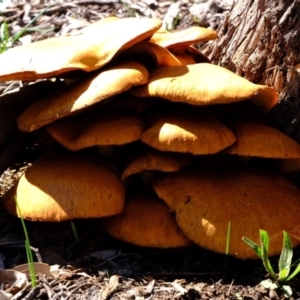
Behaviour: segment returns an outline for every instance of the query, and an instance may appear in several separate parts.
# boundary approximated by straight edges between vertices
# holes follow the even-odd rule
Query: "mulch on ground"
[[[69,222],[55,223],[27,222],[30,239],[37,260],[51,265],[60,265],[56,278],[39,277],[38,287],[32,288],[29,284],[12,299],[239,299],[279,299],[283,298],[279,291],[268,291],[258,284],[267,275],[260,261],[243,261],[210,252],[195,246],[184,249],[166,250],[142,248],[134,246],[112,239],[97,226],[97,220],[75,220],[74,222],[79,238],[77,242]],[[174,6],[172,1],[145,0],[141,1],[129,0],[120,1],[112,0],[98,0],[58,1],[50,7],[51,1],[20,1],[14,0],[9,7],[0,8],[0,24],[7,22],[10,35],[15,34],[35,16],[49,6],[43,14],[26,32],[16,44],[24,43],[68,33],[79,29],[96,20],[113,15],[120,17],[141,16],[164,18],[171,15],[172,25],[177,29],[195,25],[207,26],[216,30],[230,8],[232,1],[198,1],[180,0]],[[12,217],[0,205],[0,267],[8,269],[26,262],[23,231],[19,219]],[[0,195],[4,194],[27,168],[40,154],[38,140],[20,143],[22,149],[0,177]],[[12,83],[0,83],[0,92],[11,90],[20,85],[20,81]],[[294,299],[300,299],[300,282],[296,280],[292,283]],[[272,261],[275,267],[279,258],[274,258]],[[295,250],[295,258],[300,251]]]

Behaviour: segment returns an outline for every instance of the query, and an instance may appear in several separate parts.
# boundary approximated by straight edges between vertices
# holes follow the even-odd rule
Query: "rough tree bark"
[[[218,64],[248,79],[253,82],[264,84],[274,87],[279,92],[279,102],[267,116],[267,121],[284,131],[300,142],[300,0],[238,0],[233,7],[219,30],[219,40],[211,42],[204,46],[201,50],[210,57],[213,63]]]

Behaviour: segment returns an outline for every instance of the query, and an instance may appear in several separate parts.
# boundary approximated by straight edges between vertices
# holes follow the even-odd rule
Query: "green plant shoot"
[[[23,28],[11,37],[9,34],[8,26],[6,21],[3,22],[0,27],[0,53],[4,52],[5,51],[15,43],[29,28],[36,20],[50,8],[53,4],[50,4],[44,9],[36,16]]]
[[[77,230],[73,221],[70,221],[71,225],[72,232],[74,237],[77,244],[78,246],[79,242],[79,238]]]
[[[229,253],[230,248],[230,244],[231,228],[231,221],[229,221],[228,224],[227,234],[226,247],[226,252],[225,252],[227,256]]]
[[[227,235],[226,244],[225,255],[226,253],[224,264],[224,270],[226,267],[227,263],[227,259],[229,252],[230,248],[230,244],[231,230],[231,221],[228,222]]]
[[[33,258],[32,251],[30,245],[27,229],[23,218],[17,201],[17,199],[16,197],[14,198],[16,203],[18,213],[20,216],[21,221],[23,229],[25,236],[25,244],[27,260],[28,263],[32,287],[36,287],[36,276],[35,269],[33,263]]]
[[[259,230],[260,242],[260,246],[246,237],[241,238],[248,246],[255,251],[258,257],[262,259],[263,264],[265,268],[270,275],[271,279],[264,280],[260,283],[266,288],[273,289],[280,287],[283,292],[285,297],[289,297],[293,294],[290,286],[283,284],[294,278],[300,271],[300,264],[299,262],[292,274],[290,274],[292,262],[293,254],[293,248],[292,243],[289,236],[287,232],[283,231],[283,245],[278,265],[279,273],[275,273],[271,265],[270,261],[268,257],[269,253],[269,238],[268,233],[264,230]]]

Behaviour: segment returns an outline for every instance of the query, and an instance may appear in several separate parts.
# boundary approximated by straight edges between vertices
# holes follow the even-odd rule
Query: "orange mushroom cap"
[[[162,23],[159,19],[149,18],[124,18],[105,22],[101,20],[97,23],[92,24],[77,35],[61,36],[62,37],[52,38],[13,48],[6,51],[0,55],[0,80],[4,81],[11,80],[36,80],[42,78],[47,78],[57,76],[63,73],[75,70],[93,71],[105,65],[117,54],[128,49],[137,43],[151,37],[154,32],[159,29]]]
[[[164,200],[171,209],[175,211],[177,223],[186,236],[201,247],[220,253],[224,253],[226,248],[228,225],[230,221],[230,241],[229,254],[242,259],[257,258],[256,254],[240,239],[244,236],[258,243],[258,235],[260,228],[265,230],[271,235],[271,242],[270,255],[278,255],[282,249],[282,230],[287,231],[292,238],[294,247],[300,243],[299,226],[300,202],[300,191],[296,186],[285,178],[275,173],[260,169],[240,168],[187,168],[174,173],[163,173],[153,181],[153,186],[158,196]]]
[[[183,234],[176,223],[174,216],[170,213],[168,208],[165,204],[154,197],[141,194],[139,195],[132,196],[127,200],[123,213],[117,216],[106,218],[101,221],[105,230],[112,236],[116,238],[136,245],[145,247],[168,248],[173,248],[190,246],[192,244]]]
[[[145,171],[156,171],[171,172],[178,171],[181,166],[181,161],[176,159],[176,157],[169,153],[157,152],[152,151],[152,152],[149,151],[138,156],[133,160],[131,162],[126,168],[123,172],[121,176],[122,180],[126,180],[130,175],[141,173]]]
[[[194,105],[224,104],[242,101],[249,99],[267,110],[271,109],[277,103],[278,96],[274,89],[267,86],[254,84],[226,69],[212,64],[204,63],[199,63],[190,65],[173,67],[160,67],[151,72],[149,80],[146,84],[131,90],[131,93],[136,96],[155,96],[164,98],[174,102],[182,102]]]
[[[171,109],[165,112],[154,114],[153,119],[153,125],[144,131],[141,138],[142,142],[160,151],[166,151],[186,153],[197,154],[211,154],[219,152],[235,142],[235,136],[226,126],[221,123],[206,109],[193,112],[189,110],[188,112],[173,110]]]
[[[181,66],[182,64],[169,50],[163,47],[153,43],[147,41],[143,41],[137,44],[136,44],[126,51],[119,56],[119,59],[126,60],[130,60],[130,61],[135,59],[150,69],[153,69],[157,67],[164,66]]]
[[[70,150],[73,151],[97,145],[102,146],[121,145],[139,140],[144,129],[144,123],[137,113],[127,110],[101,110],[96,112],[92,111],[83,113],[83,114],[61,119],[46,126],[46,129],[50,135],[65,147]]]
[[[61,90],[57,93],[51,94],[47,97],[37,102],[26,109],[17,121],[19,129],[23,131],[33,131],[43,126],[77,111],[92,105],[110,97],[128,90],[133,86],[147,82],[148,76],[148,72],[144,66],[134,62],[125,62],[105,69],[73,83]]]
[[[230,121],[227,126],[232,130],[236,137],[236,142],[228,148],[224,150],[224,153],[231,154],[269,158],[300,158],[300,145],[294,140],[284,133],[262,122],[256,120],[245,118],[239,118]]]
[[[124,206],[125,196],[125,189],[121,181],[110,167],[100,161],[98,157],[94,156],[87,156],[69,153],[50,156],[45,156],[36,161],[21,177],[18,182],[3,198],[3,205],[12,215],[21,216],[25,219],[53,222],[68,220],[78,218],[97,218],[114,215],[122,212]],[[16,204],[14,197],[17,199],[18,209]]]

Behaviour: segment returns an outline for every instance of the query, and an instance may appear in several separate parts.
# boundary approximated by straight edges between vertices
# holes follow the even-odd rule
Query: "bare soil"
[[[259,282],[264,279],[266,274],[261,261],[244,261],[211,252],[196,246],[183,249],[153,249],[137,247],[115,240],[102,231],[96,220],[74,220],[79,239],[77,241],[70,222],[55,223],[27,222],[30,239],[37,260],[51,265],[59,265],[60,269],[55,279],[49,279],[41,275],[37,288],[26,287],[12,299],[239,299],[283,299],[280,290],[270,291],[260,286]],[[111,0],[58,1],[56,5],[50,7],[31,27],[17,44],[67,33],[85,26],[90,22],[112,15],[123,17],[140,15],[164,18],[170,10],[171,1],[156,0],[145,0],[141,1],[129,0],[119,1]],[[216,30],[231,6],[230,1],[198,1],[180,0],[178,4],[178,14],[173,20],[174,28],[180,29],[193,25],[208,26]],[[0,268],[8,269],[26,262],[23,231],[20,220],[8,215],[0,204]],[[42,1],[33,1],[27,2],[14,0],[8,8],[0,8],[0,23],[6,21],[9,27],[10,34],[14,34],[38,13],[48,6],[50,2]],[[40,154],[36,139],[28,143],[22,144],[21,150],[0,177],[0,191],[2,196],[21,174]],[[296,278],[291,284],[293,291],[293,299],[300,299],[300,282]],[[0,92],[12,88],[8,83],[0,83]],[[278,256],[271,260],[276,270],[278,262]],[[299,249],[295,249],[295,259],[299,256]],[[0,289],[6,289],[2,285]]]

